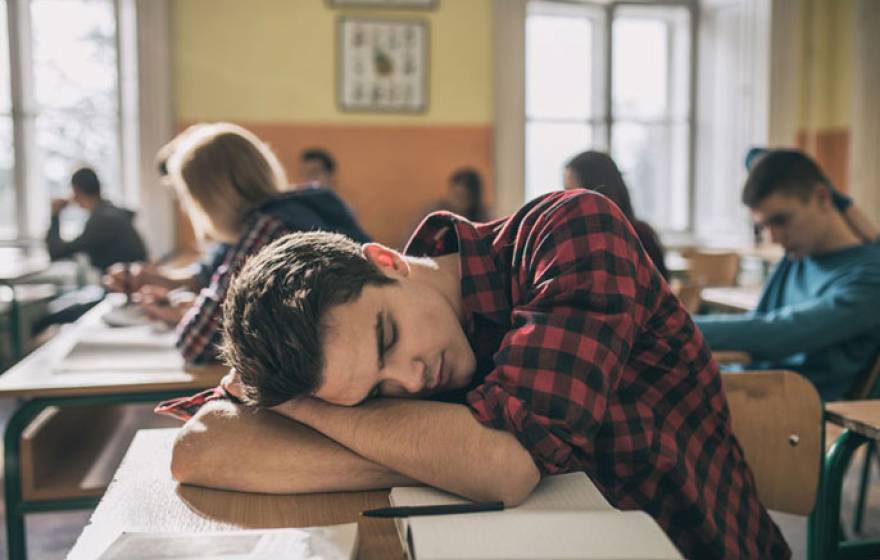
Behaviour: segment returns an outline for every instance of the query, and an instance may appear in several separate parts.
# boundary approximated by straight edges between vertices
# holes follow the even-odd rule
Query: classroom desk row
[[[155,403],[164,399],[188,394],[216,385],[225,372],[222,367],[190,368],[178,371],[59,371],[57,365],[73,346],[81,333],[100,325],[102,315],[110,309],[112,303],[105,301],[95,307],[74,324],[66,327],[61,333],[0,376],[0,396],[19,399],[17,408],[7,423],[4,436],[5,505],[7,541],[10,560],[26,559],[25,514],[37,512],[93,507],[98,503],[100,492],[74,492],[49,490],[31,498],[23,495],[22,448],[22,437],[35,420],[52,407],[59,409],[100,405],[115,405],[129,403]],[[92,428],[97,430],[101,427],[96,423]]]

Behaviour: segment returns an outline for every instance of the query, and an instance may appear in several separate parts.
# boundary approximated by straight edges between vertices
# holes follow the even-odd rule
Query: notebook
[[[175,347],[175,333],[168,331],[157,331],[150,326],[118,328],[97,328],[85,329],[78,333],[76,342],[62,360],[55,365],[55,371],[61,372],[140,371],[172,370],[179,371],[184,367],[184,360]]]
[[[272,529],[201,533],[158,533],[124,532],[118,536],[98,560],[258,560],[354,560],[357,549],[357,523],[341,525],[295,529]]]
[[[662,530],[647,513],[636,511],[620,511],[611,506],[588,477],[580,472],[545,477],[527,500],[518,507],[495,512],[401,518],[396,520],[403,545],[410,560],[536,560],[541,559],[564,560],[621,559],[663,560],[682,559],[681,555]],[[390,492],[391,506],[417,506],[462,503],[467,501],[429,487],[396,487]]]

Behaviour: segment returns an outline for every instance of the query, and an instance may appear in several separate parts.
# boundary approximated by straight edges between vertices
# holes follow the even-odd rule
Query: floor
[[[29,560],[63,560],[88,522],[92,510],[81,510],[71,512],[32,514],[27,517],[28,546]],[[773,512],[773,516],[793,550],[795,559],[805,559],[806,518]],[[880,476],[879,471],[875,468],[864,526],[865,535],[880,537]],[[853,468],[846,478],[843,499],[843,508],[846,528],[850,529],[852,512],[858,482],[857,477],[857,469]],[[6,421],[14,409],[14,402],[8,399],[0,399],[0,426],[5,426]],[[7,559],[5,525],[0,533],[0,560]],[[0,502],[0,518],[5,519],[2,500]],[[861,458],[857,458],[854,464],[861,467]],[[0,494],[3,488],[0,484]]]

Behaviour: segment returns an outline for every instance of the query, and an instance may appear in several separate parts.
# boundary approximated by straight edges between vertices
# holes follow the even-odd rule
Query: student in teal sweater
[[[775,150],[766,152],[753,165],[743,191],[742,201],[750,208],[757,227],[768,229],[772,241],[783,246],[786,253],[768,281],[756,310],[747,314],[697,316],[695,320],[713,350],[736,350],[748,352],[753,359],[750,369],[790,369],[800,372],[814,383],[824,400],[841,399],[860,374],[867,371],[880,352],[880,240],[864,241],[835,205],[829,180],[809,157],[798,151]]]

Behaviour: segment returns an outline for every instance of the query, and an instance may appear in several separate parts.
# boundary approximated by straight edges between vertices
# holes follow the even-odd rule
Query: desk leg
[[[9,420],[5,430],[4,439],[4,472],[7,545],[9,554],[9,560],[24,560],[26,556],[26,537],[21,487],[20,458],[20,446],[21,434],[32,421],[47,405],[38,398],[25,403],[17,409]]]
[[[817,506],[816,514],[820,523],[823,534],[821,539],[823,549],[820,553],[819,558],[826,559],[835,559],[840,557],[841,547],[840,521],[841,499],[843,480],[854,453],[861,446],[870,441],[859,434],[846,429],[837,439],[829,451],[825,459],[823,483]]]
[[[69,407],[157,402],[193,393],[196,389],[142,393],[114,393],[68,397],[53,397],[35,398],[20,405],[10,418],[4,434],[5,501],[8,556],[9,560],[26,560],[27,554],[24,515],[31,512],[69,510],[95,507],[100,498],[81,498],[50,500],[26,503],[22,497],[20,463],[20,442],[22,433],[41,411],[50,406]]]

